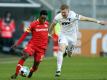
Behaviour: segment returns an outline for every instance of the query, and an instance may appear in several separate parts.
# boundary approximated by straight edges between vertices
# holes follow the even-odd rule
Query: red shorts
[[[25,52],[31,56],[34,56],[34,60],[37,62],[43,61],[42,60],[45,54],[46,49],[38,47],[34,48],[35,47],[31,45],[33,44],[29,44],[25,47],[24,52]]]

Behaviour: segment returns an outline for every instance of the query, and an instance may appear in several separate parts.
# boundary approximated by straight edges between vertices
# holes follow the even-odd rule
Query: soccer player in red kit
[[[39,19],[35,20],[36,21],[31,22],[30,26],[29,26],[20,38],[12,47],[13,48],[14,48],[20,44],[31,31],[32,37],[25,48],[24,47],[23,54],[23,55],[19,61],[16,67],[16,71],[14,75],[11,76],[11,79],[16,79],[17,75],[18,76],[20,68],[22,67],[26,59],[30,56],[34,56],[34,63],[30,70],[30,72],[28,76],[29,79],[32,75],[34,71],[35,72],[37,70],[40,63],[45,54],[46,48],[47,50],[48,40],[48,22],[46,20],[47,16],[47,12],[46,10],[42,10],[40,13]]]

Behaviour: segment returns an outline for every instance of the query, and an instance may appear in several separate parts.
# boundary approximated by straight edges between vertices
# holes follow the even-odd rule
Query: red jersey
[[[21,42],[25,37],[26,36],[27,36],[30,31],[32,35],[32,37],[28,43],[28,44],[32,44],[32,46],[36,47],[37,46],[42,48],[46,48],[48,43],[48,22],[46,21],[42,24],[37,20],[33,21],[30,25],[31,26],[27,28],[25,32],[22,36],[17,43],[18,44],[22,43]]]

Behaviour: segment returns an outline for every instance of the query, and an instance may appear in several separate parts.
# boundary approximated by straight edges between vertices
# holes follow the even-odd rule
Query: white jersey
[[[80,15],[79,15],[72,11],[69,11],[68,17],[67,18],[63,18],[61,14],[62,13],[57,14],[54,19],[55,24],[56,23],[59,22],[61,26],[60,30],[61,29],[59,34],[59,38],[61,36],[67,36],[65,37],[70,38],[68,39],[74,42],[77,40],[78,24],[78,20],[80,19]]]

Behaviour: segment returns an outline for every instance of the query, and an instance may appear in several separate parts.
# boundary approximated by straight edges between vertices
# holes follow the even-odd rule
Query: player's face
[[[46,15],[41,15],[40,18],[40,23],[44,23],[47,17]]]
[[[67,18],[69,11],[68,9],[63,9],[65,10],[61,10],[61,13],[64,18]]]

